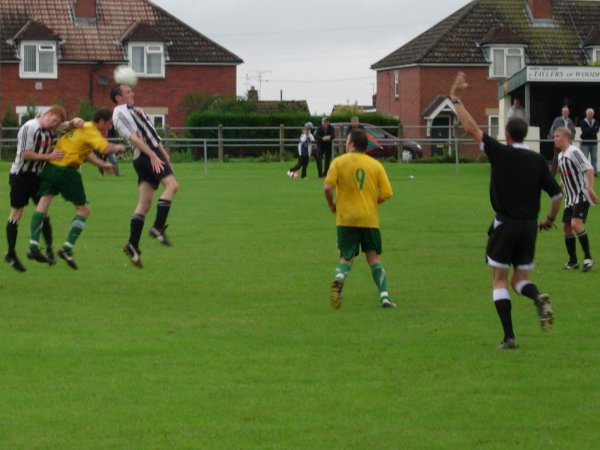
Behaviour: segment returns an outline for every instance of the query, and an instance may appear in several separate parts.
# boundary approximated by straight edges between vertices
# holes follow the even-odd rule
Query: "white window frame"
[[[494,139],[498,139],[500,132],[500,119],[499,115],[494,114],[490,114],[489,116],[488,114],[488,135],[494,138]]]
[[[593,47],[592,50],[592,62],[596,62],[594,63],[600,62],[600,47]]]
[[[394,92],[395,98],[398,98],[399,96],[399,73],[395,73],[394,76]]]
[[[516,73],[525,67],[525,56],[524,47],[506,46],[501,47],[497,46],[489,47],[488,52],[488,56],[490,64],[489,71],[489,77],[497,79],[500,78],[509,78]],[[520,57],[520,68],[516,71],[509,74],[507,71],[509,57]],[[496,52],[501,54],[502,67],[500,68],[496,67],[495,62],[495,56]]]
[[[19,76],[23,79],[58,79],[57,54],[57,43],[53,41],[21,41],[19,48],[20,61],[19,68]],[[25,47],[32,47],[36,47],[36,71],[25,71]],[[40,72],[40,53],[52,53],[52,72]]]
[[[146,114],[149,118],[156,129],[164,129],[165,127],[165,114],[156,114],[146,113]],[[161,125],[157,125],[157,120],[161,120]]]
[[[159,42],[130,42],[128,46],[129,66],[142,78],[165,78],[165,53],[164,44]],[[148,55],[160,55],[160,73],[148,73]],[[143,48],[144,54],[143,68],[141,71],[136,69],[133,64],[133,54],[134,48]]]

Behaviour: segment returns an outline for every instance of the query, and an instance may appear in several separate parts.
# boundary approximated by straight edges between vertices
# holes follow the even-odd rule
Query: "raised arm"
[[[466,76],[463,72],[458,72],[456,77],[451,87],[449,96],[455,107],[457,116],[465,131],[469,136],[479,143],[483,138],[483,132],[477,125],[475,121],[464,105],[461,99],[461,96],[468,87]]]

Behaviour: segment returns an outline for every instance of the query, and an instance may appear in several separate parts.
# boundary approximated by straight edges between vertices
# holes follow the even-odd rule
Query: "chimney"
[[[248,100],[251,101],[258,101],[259,99],[258,91],[256,90],[254,86],[251,86],[250,90],[248,90],[247,97]]]
[[[528,5],[532,15],[533,19],[553,19],[553,0],[528,0]]]
[[[96,0],[75,0],[74,10],[76,19],[96,19]]]

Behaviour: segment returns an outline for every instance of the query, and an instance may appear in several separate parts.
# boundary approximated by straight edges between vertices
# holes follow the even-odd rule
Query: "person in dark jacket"
[[[586,117],[580,121],[581,135],[581,150],[589,160],[591,156],[591,163],[594,170],[594,176],[597,177],[597,135],[600,128],[600,123],[594,119],[595,110],[589,107],[586,111]]]
[[[326,176],[331,162],[332,156],[333,142],[335,138],[335,133],[334,128],[330,123],[328,118],[324,117],[322,121],[314,135],[317,145],[316,162],[319,179]],[[323,164],[323,158],[324,160],[324,167]]]

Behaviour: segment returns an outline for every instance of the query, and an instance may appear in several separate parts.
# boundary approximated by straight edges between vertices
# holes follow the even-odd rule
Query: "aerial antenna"
[[[254,71],[249,72],[251,73],[246,73],[245,77],[246,83],[246,91],[253,82],[255,82],[258,84],[258,91],[260,97],[263,82],[267,83],[269,81],[264,79],[264,75],[271,72],[271,70],[258,70]]]

